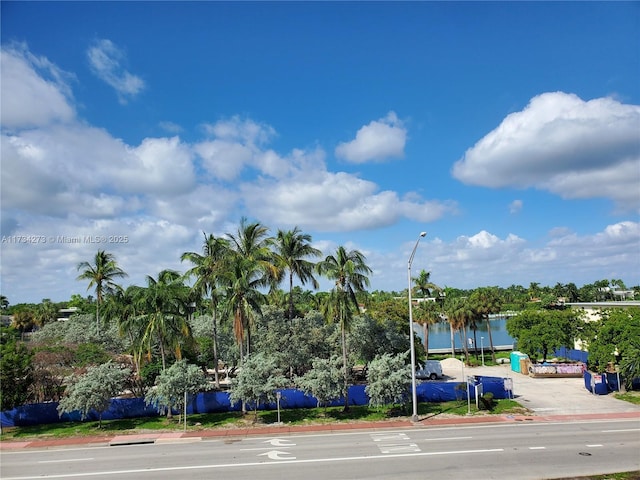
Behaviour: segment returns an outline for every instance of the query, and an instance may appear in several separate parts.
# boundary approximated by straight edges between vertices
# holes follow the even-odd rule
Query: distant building
[[[72,307],[68,308],[59,309],[58,314],[57,321],[65,321],[69,319],[72,315],[77,313],[79,309],[78,307]]]
[[[631,308],[635,307],[640,308],[640,301],[608,301],[604,302],[587,302],[565,303],[565,306],[569,306],[573,309],[578,309],[584,311],[586,316],[586,321],[596,321],[600,319],[604,310],[624,308]]]

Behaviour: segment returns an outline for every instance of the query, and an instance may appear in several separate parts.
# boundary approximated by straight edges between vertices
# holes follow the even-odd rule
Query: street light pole
[[[412,404],[413,407],[412,422],[418,422],[417,403],[416,369],[414,341],[413,321],[412,310],[412,297],[411,292],[412,288],[411,273],[411,267],[419,243],[421,238],[426,236],[426,232],[421,232],[416,242],[408,261],[408,288],[409,310],[409,323],[410,345],[411,366],[412,380]]]

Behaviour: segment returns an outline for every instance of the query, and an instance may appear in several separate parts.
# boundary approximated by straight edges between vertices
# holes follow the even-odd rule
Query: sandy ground
[[[512,371],[509,364],[497,366],[477,367],[463,367],[463,363],[454,357],[441,361],[446,380],[461,381],[468,375],[482,375],[512,379],[514,399],[535,413],[550,415],[633,412],[640,412],[640,406],[614,398],[612,394],[606,395],[594,395],[586,389],[582,378],[535,378]]]

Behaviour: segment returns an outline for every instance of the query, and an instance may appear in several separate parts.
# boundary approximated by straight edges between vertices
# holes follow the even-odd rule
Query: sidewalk
[[[318,432],[331,433],[358,430],[371,430],[413,428],[427,428],[445,426],[493,423],[585,421],[595,420],[636,419],[640,424],[640,410],[631,412],[597,413],[573,415],[533,415],[529,416],[497,415],[451,416],[452,417],[433,416],[421,418],[417,423],[406,420],[395,420],[375,422],[364,422],[306,425],[270,425],[242,428],[224,428],[185,432],[172,432],[123,435],[112,435],[58,439],[39,439],[24,441],[0,441],[0,451],[24,449],[43,449],[67,447],[117,446],[158,443],[179,443],[194,442],[217,437],[245,437],[258,435],[279,436]]]

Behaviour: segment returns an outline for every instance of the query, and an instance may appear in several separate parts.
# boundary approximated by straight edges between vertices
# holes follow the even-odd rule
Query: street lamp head
[[[421,232],[420,235],[420,237],[425,237],[427,233],[428,232]]]

